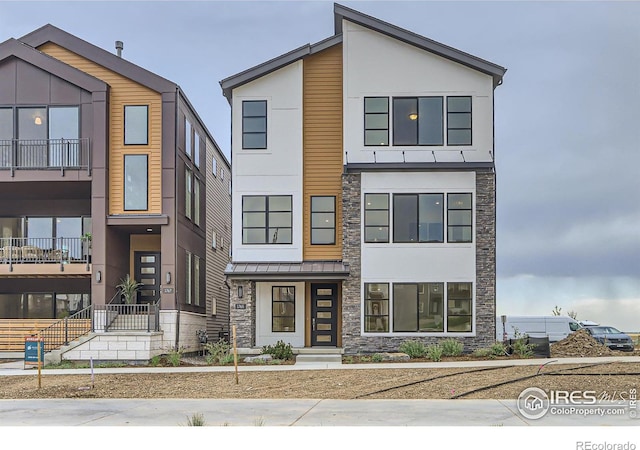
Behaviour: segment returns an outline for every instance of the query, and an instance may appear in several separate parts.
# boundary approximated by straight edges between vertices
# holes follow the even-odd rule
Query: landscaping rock
[[[396,353],[380,353],[384,361],[406,361],[410,360],[410,358],[407,354],[399,352],[394,352]]]
[[[586,330],[582,329],[571,334],[566,338],[551,345],[551,357],[586,357],[605,356],[616,355],[613,351],[593,338]]]
[[[262,362],[266,363],[272,361],[273,357],[269,354],[260,354],[262,355],[246,357],[243,361],[247,363]]]

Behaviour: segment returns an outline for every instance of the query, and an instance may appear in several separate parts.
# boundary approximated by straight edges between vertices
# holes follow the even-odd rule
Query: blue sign
[[[24,351],[25,364],[38,364],[38,343],[40,347],[40,361],[43,362],[44,360],[44,339],[35,337],[26,337],[25,340],[25,353]]]

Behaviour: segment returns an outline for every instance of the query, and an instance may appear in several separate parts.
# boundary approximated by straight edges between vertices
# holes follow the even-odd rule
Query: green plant
[[[507,354],[505,345],[501,342],[495,342],[490,348],[492,355],[497,356],[504,356]]]
[[[518,329],[514,327],[514,339],[512,342],[511,347],[513,354],[522,358],[530,358],[533,354],[533,348],[535,348],[535,344],[528,344],[528,335],[520,333]]]
[[[195,413],[189,418],[188,416],[187,421],[187,426],[205,426],[206,423],[203,414],[199,413]]]
[[[427,346],[426,351],[428,358],[435,362],[441,361],[441,359],[443,352],[443,347],[438,344],[432,344],[432,345]]]
[[[410,341],[405,341],[401,344],[399,348],[400,352],[407,354],[411,359],[424,357],[427,351],[425,346],[421,341],[408,340]]]
[[[452,338],[444,339],[440,344],[442,348],[443,354],[445,356],[458,356],[462,354],[464,347],[463,343],[457,340]]]
[[[285,344],[283,340],[279,340],[275,345],[267,345],[262,348],[262,354],[270,354],[274,359],[288,360],[293,359],[293,350],[291,344]]]
[[[175,367],[179,366],[183,354],[185,350],[183,346],[179,348],[171,348],[169,349],[167,354],[167,358],[170,364]]]
[[[353,356],[349,355],[343,357],[343,363],[348,364],[353,364],[354,361]]]
[[[231,345],[221,338],[218,342],[208,342],[203,345],[204,349],[206,352],[205,361],[210,365],[217,364],[221,364],[222,360],[227,357],[230,353]]]
[[[232,364],[234,361],[234,355],[230,353],[220,359],[219,363],[221,364],[219,365],[225,365]]]
[[[381,354],[378,353],[376,353],[371,356],[371,361],[374,362],[381,362],[385,359],[384,358]]]
[[[493,348],[477,348],[473,353],[474,356],[482,358],[485,358],[494,356],[492,349]]]
[[[161,361],[161,359],[160,355],[156,355],[152,357],[149,362],[149,365],[154,366],[159,366]]]
[[[362,355],[359,359],[361,363],[367,363],[371,361],[371,357],[370,356]]]
[[[130,275],[128,273],[125,278],[121,279],[119,284],[115,286],[120,290],[120,291],[124,297],[126,304],[131,304],[134,302],[136,293],[142,285],[142,283],[138,283],[135,279],[131,279]]]

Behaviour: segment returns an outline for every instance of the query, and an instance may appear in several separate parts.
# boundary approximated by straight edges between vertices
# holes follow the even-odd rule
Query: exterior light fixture
[[[243,298],[243,287],[244,286],[240,285],[237,290],[238,298]]]
[[[96,273],[95,278],[96,278],[96,282],[99,283],[102,281],[102,274],[100,270],[99,269]]]
[[[170,284],[171,282],[171,274],[170,272],[166,272],[166,276],[165,278],[166,284]]]

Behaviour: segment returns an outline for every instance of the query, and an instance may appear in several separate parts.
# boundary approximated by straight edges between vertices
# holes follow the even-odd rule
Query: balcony
[[[0,238],[0,275],[26,276],[43,275],[50,275],[62,272],[69,274],[90,274],[91,270],[90,263],[90,242],[80,237],[76,238],[26,238],[10,237],[8,238]]]
[[[16,170],[59,170],[64,177],[65,170],[86,170],[90,176],[91,170],[91,154],[89,137],[79,139],[40,139],[32,140],[10,139],[0,140],[0,170],[10,170],[13,177]]]

